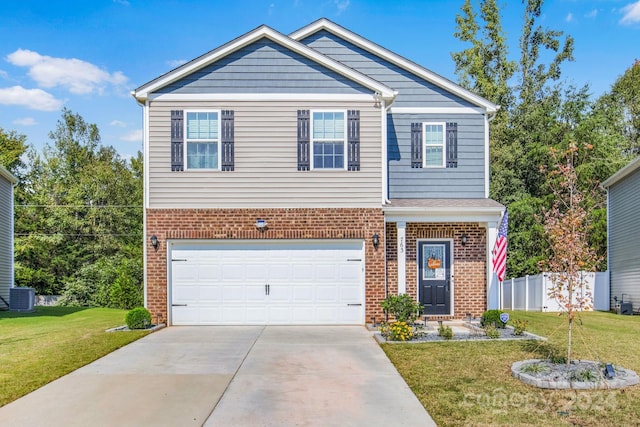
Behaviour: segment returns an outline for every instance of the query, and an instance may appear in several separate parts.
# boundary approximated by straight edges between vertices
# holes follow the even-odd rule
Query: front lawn
[[[0,311],[0,406],[4,405],[141,337],[148,333],[144,331],[137,331],[122,333],[105,333],[106,329],[124,324],[126,311],[102,308],[37,307],[35,313],[23,313]]]
[[[439,426],[487,425],[494,426],[574,426],[609,426],[634,425],[640,418],[640,385],[626,389],[607,391],[542,390],[525,384],[511,376],[510,366],[514,361],[540,357],[548,343],[533,341],[478,341],[474,342],[443,342],[419,344],[381,344],[384,350],[405,380]],[[573,357],[613,363],[640,373],[640,316],[623,316],[601,312],[590,312],[582,314],[582,326],[578,320],[574,326]],[[566,349],[566,317],[559,318],[556,313],[510,312],[511,318],[528,320],[530,331],[549,338],[549,344]]]

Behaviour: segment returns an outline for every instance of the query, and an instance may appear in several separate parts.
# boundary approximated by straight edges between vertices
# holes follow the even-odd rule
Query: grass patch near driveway
[[[533,358],[542,358],[542,349],[550,344],[566,349],[566,317],[559,318],[556,313],[510,312],[511,318],[528,320],[530,332],[549,338],[549,343],[534,341],[503,341],[441,342],[410,344],[382,344],[382,348],[421,402],[439,426],[489,425],[494,426],[607,426],[636,425],[640,417],[640,386],[617,390],[545,390],[526,385],[511,375],[512,362]],[[640,316],[621,316],[610,313],[589,312],[582,314],[582,325],[578,319],[574,325],[573,358],[609,362],[640,373]]]
[[[117,333],[105,333],[106,329],[124,324],[126,311],[102,308],[37,307],[34,313],[23,313],[0,311],[0,407],[135,340],[147,334],[146,330]]]

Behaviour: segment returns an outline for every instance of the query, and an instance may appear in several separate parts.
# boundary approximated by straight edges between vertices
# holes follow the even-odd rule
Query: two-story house
[[[263,25],[137,88],[132,94],[143,107],[145,167],[145,302],[155,320],[174,324],[361,324],[385,318],[379,303],[389,294],[408,293],[421,302],[427,315],[453,319],[482,313],[496,296],[490,254],[504,207],[489,198],[489,122],[498,107],[444,78],[324,18],[287,36]]]

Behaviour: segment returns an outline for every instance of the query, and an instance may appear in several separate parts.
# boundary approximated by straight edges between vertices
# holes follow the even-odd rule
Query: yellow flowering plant
[[[407,341],[412,339],[414,335],[414,331],[412,326],[403,321],[399,321],[389,324],[385,324],[380,327],[380,331],[385,338],[391,341]]]

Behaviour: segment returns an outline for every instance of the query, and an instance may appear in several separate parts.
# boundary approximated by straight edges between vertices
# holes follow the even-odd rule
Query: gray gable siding
[[[387,121],[388,145],[388,161],[389,167],[388,182],[390,199],[419,198],[485,198],[484,131],[484,117],[480,115],[458,114],[390,114]],[[458,126],[458,168],[411,168],[411,123],[432,122],[456,122]]]
[[[300,42],[350,67],[400,92],[393,105],[397,107],[473,107],[472,104],[425,80],[343,39],[325,30],[321,30],[302,40]]]
[[[640,275],[640,252],[637,247],[640,240],[640,217],[638,213],[640,209],[640,168],[633,173],[609,188],[609,220],[608,229],[609,247],[608,251],[612,305],[614,296],[621,298],[624,292],[626,302],[632,302],[634,309],[640,307],[640,283],[638,279]]]
[[[371,93],[372,91],[335,72],[328,69],[266,38],[263,38],[226,56],[218,61],[193,73],[188,76],[161,89],[157,93],[193,94],[212,93],[321,93],[350,94]]]
[[[12,208],[13,206],[13,197],[12,184],[0,175],[0,294],[8,303],[9,299],[9,290],[12,285],[13,269],[13,255],[12,240],[13,228],[12,230],[13,216]],[[0,304],[1,308],[5,304]]]

